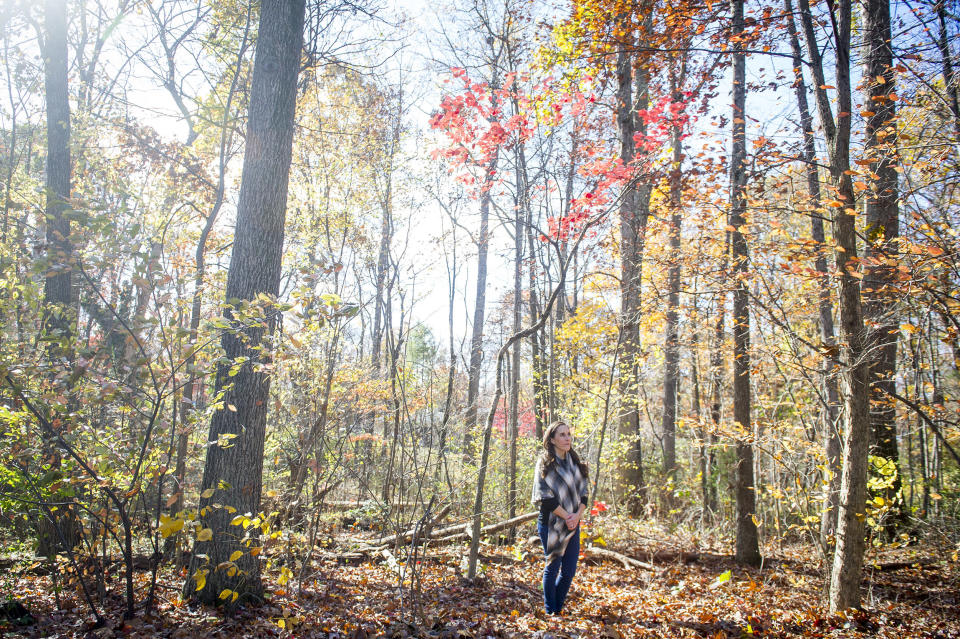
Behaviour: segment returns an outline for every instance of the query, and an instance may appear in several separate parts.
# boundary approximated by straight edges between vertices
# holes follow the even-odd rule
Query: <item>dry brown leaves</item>
[[[822,582],[808,548],[782,550],[760,570],[739,568],[724,553],[693,549],[677,553],[677,540],[654,547],[648,541],[621,545],[616,550],[656,564],[656,571],[627,570],[617,562],[592,560],[588,550],[582,559],[562,618],[544,616],[539,587],[542,566],[539,552],[533,546],[521,561],[510,548],[483,546],[484,575],[474,585],[465,581],[458,570],[466,546],[431,548],[416,567],[420,587],[413,587],[382,561],[345,566],[328,559],[318,563],[299,597],[272,584],[270,602],[226,616],[216,610],[182,604],[178,596],[183,577],[169,569],[161,574],[161,597],[154,611],[129,622],[121,622],[122,600],[117,595],[105,611],[112,624],[93,630],[89,613],[73,593],[62,592],[64,610],[56,610],[49,578],[24,574],[8,575],[7,586],[37,620],[29,627],[0,626],[0,636],[61,637],[295,637],[353,638],[372,637],[431,637],[452,639],[483,637],[592,637],[612,639],[640,637],[909,637],[960,638],[960,583],[957,563],[913,548],[869,556],[864,589],[865,613],[829,617],[818,603]],[[904,568],[883,571],[875,566],[891,562],[907,562]],[[145,590],[148,579],[144,573],[138,586]]]

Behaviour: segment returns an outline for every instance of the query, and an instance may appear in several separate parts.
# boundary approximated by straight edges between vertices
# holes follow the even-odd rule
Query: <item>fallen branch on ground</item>
[[[417,525],[403,533],[387,537],[379,541],[378,546],[388,546],[396,544],[399,540],[402,543],[409,543],[417,532]],[[447,504],[419,530],[419,534],[421,538],[429,536],[432,528],[444,518],[448,514],[451,509],[451,504]]]
[[[594,555],[598,557],[619,561],[626,568],[637,568],[654,571],[658,569],[651,564],[647,563],[611,550],[594,546],[587,546],[584,550],[586,556]]]

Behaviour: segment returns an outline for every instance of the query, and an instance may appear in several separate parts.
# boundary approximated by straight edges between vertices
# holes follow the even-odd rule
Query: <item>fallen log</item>
[[[435,532],[431,540],[440,543],[469,539],[471,535],[472,524],[469,522],[465,524],[460,524]],[[486,535],[522,524],[537,518],[539,512],[530,512],[495,524],[491,524],[480,529],[481,535]]]
[[[436,530],[425,530],[426,534],[418,535],[418,544],[428,541],[436,543],[445,543],[469,538],[470,522],[457,524]],[[481,529],[481,534],[486,535],[500,531],[532,520],[539,516],[537,512],[528,513],[500,522],[486,526]],[[399,536],[395,535],[386,538],[374,545],[349,551],[349,553],[377,553],[389,546],[397,543]],[[412,531],[408,531],[403,534],[403,543],[408,543],[412,541]],[[443,510],[433,521],[434,525],[445,514]],[[367,541],[357,539],[356,543],[360,544],[367,543]]]
[[[328,501],[323,504],[324,508],[331,510],[349,510],[362,508],[372,502],[342,501]],[[408,502],[388,503],[378,504],[374,502],[375,506],[386,508],[403,510],[404,509],[414,508],[421,504],[414,502]]]
[[[919,559],[912,561],[908,561],[892,562],[880,564],[874,563],[868,563],[864,566],[880,572],[888,572],[911,568],[920,569],[927,566],[935,565],[938,563],[935,559]]]
[[[444,518],[451,510],[451,504],[447,504],[433,517],[424,525],[420,529],[419,534],[416,526],[400,534],[392,535],[379,541],[378,546],[388,546],[396,544],[397,542],[406,543],[412,541],[414,535],[418,533],[421,538],[428,537],[432,528]]]
[[[656,567],[650,564],[608,549],[594,546],[589,546],[584,549],[585,556],[594,555],[598,557],[610,559],[618,561],[626,568],[638,568],[653,571],[657,571]]]

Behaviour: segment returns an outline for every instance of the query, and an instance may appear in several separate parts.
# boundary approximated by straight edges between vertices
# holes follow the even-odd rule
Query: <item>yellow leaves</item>
[[[292,571],[288,568],[284,566],[281,569],[280,575],[277,580],[278,584],[282,585],[286,585],[290,579],[293,575]]]
[[[239,593],[235,591],[228,589],[223,589],[219,595],[219,600],[225,600],[231,597],[231,603],[236,601],[238,597]]]
[[[201,499],[208,499],[213,496],[215,492],[215,488],[209,488],[205,490],[200,494]]]
[[[212,539],[213,533],[212,529],[208,528],[202,528],[197,534],[196,539],[199,541],[208,541]]]
[[[913,334],[919,331],[916,326],[910,323],[902,323],[899,327],[901,331],[902,331],[908,334]]]
[[[181,517],[171,518],[166,515],[160,515],[160,524],[159,529],[163,538],[166,538],[180,531],[183,527],[185,522]]]
[[[200,569],[194,574],[193,578],[196,583],[196,587],[195,590],[198,591],[202,590],[206,584],[206,575],[208,574],[208,570],[204,569]]]
[[[229,558],[229,561],[233,562],[243,556],[243,551],[239,550],[237,550],[232,553]]]

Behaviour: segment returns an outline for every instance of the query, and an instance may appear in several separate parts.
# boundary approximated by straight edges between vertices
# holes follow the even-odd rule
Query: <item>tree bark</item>
[[[631,514],[640,513],[645,488],[644,484],[637,389],[639,382],[639,342],[640,290],[645,229],[649,213],[649,189],[632,183],[628,185],[622,199],[620,209],[621,259],[621,323],[623,356],[619,385],[621,401],[620,436],[626,447],[626,457],[619,468],[618,489],[621,498]],[[638,131],[636,108],[646,108],[646,72],[641,70],[638,74],[638,92],[643,103],[633,106],[633,77],[632,60],[625,44],[617,54],[617,113],[621,148],[620,157],[626,167],[634,162],[635,148],[634,136]]]
[[[836,265],[840,282],[840,314],[842,337],[841,361],[843,366],[845,421],[844,444],[836,540],[828,599],[831,612],[860,605],[859,589],[865,545],[865,519],[867,468],[870,437],[869,388],[866,346],[860,288],[858,250],[855,218],[856,206],[849,166],[851,109],[850,56],[851,0],[839,0],[834,7],[837,15],[830,14],[835,64],[837,120],[833,117],[819,46],[817,42],[809,0],[800,0],[800,15],[814,81],[817,106],[826,139],[832,185],[836,199],[830,202],[834,240],[837,246]]]
[[[832,549],[836,527],[841,471],[840,465],[841,441],[839,418],[839,391],[836,372],[840,366],[835,358],[836,342],[829,274],[827,265],[825,233],[822,215],[822,200],[817,166],[813,121],[807,98],[807,89],[802,70],[803,61],[801,48],[794,18],[792,0],[784,0],[787,25],[792,51],[795,80],[794,84],[803,136],[803,159],[805,166],[810,213],[812,239],[816,244],[817,255],[815,259],[818,287],[818,302],[822,347],[825,353],[822,370],[825,398],[820,415],[826,461],[825,480],[826,492],[821,519],[821,544],[823,549]]]
[[[531,383],[533,398],[533,407],[535,418],[535,431],[536,441],[542,441],[545,423],[544,407],[545,403],[544,388],[544,369],[542,359],[542,341],[540,332],[535,332],[529,338],[531,349]],[[533,228],[532,211],[527,200],[525,202],[525,212],[527,245],[530,256],[528,274],[528,320],[530,325],[535,325],[539,318],[538,290],[536,273],[537,263],[532,257],[535,253],[535,244]],[[520,155],[524,183],[527,184],[525,159],[522,150]]]
[[[891,38],[891,21],[889,0],[865,0],[863,46],[866,53],[865,65],[867,113],[866,117],[864,159],[871,162],[867,181],[869,188],[865,193],[866,241],[864,261],[866,265],[862,287],[864,317],[869,328],[868,339],[871,393],[870,400],[870,416],[873,442],[872,454],[893,462],[896,468],[893,484],[882,495],[891,506],[892,516],[888,517],[886,531],[892,536],[903,517],[899,507],[902,482],[897,437],[895,404],[888,391],[895,391],[896,385],[898,326],[897,264],[899,229],[898,185],[895,104],[889,97],[896,89]]]
[[[463,455],[466,460],[473,460],[473,432],[477,423],[479,390],[483,350],[483,333],[485,314],[485,299],[487,283],[487,261],[489,245],[489,218],[492,196],[490,191],[492,175],[496,172],[499,154],[497,149],[486,168],[483,180],[484,190],[481,195],[480,210],[480,227],[477,245],[478,251],[475,305],[473,318],[468,375],[468,384],[467,405],[465,414]]]
[[[44,62],[47,129],[47,144],[45,234],[48,263],[45,268],[43,331],[48,338],[53,338],[47,352],[56,369],[61,367],[59,360],[72,354],[71,342],[75,333],[76,313],[76,297],[73,284],[73,248],[70,237],[71,225],[66,213],[71,192],[70,117],[67,66],[67,15],[66,0],[47,0],[46,5]]]
[[[224,404],[213,414],[201,491],[213,490],[213,496],[200,499],[202,527],[213,532],[210,541],[196,541],[185,594],[215,605],[224,589],[238,593],[237,604],[260,600],[262,593],[259,559],[250,555],[248,545],[241,543],[242,529],[229,525],[233,515],[223,508],[212,508],[214,503],[235,508],[236,512],[257,514],[260,510],[264,437],[270,382],[270,342],[279,314],[272,300],[278,294],[296,101],[296,84],[300,65],[305,0],[263,0],[261,11],[252,80],[246,145],[234,243],[227,280],[225,317],[232,327],[223,334],[222,343],[227,362],[218,366],[215,391]],[[206,571],[206,587],[196,591],[198,571]],[[236,550],[242,553],[239,559],[229,559]],[[239,570],[231,577],[231,565]]]
[[[516,515],[517,499],[517,446],[518,442],[521,351],[522,343],[518,341],[513,348],[510,365],[510,390],[508,416],[508,445],[509,449],[508,472],[509,478],[508,501],[508,518],[512,519]],[[525,223],[522,201],[526,198],[526,193],[521,191],[523,183],[521,179],[518,161],[516,170],[517,194],[514,210],[514,260],[513,333],[518,333],[522,328],[522,270],[524,229]],[[515,531],[511,530],[511,539]]]
[[[744,0],[731,0],[733,16],[732,29],[733,49],[733,142],[730,173],[731,185],[732,266],[735,284],[733,310],[734,353],[733,366],[733,387],[734,419],[740,432],[736,444],[736,559],[738,563],[758,566],[761,560],[758,539],[758,529],[755,520],[756,504],[754,480],[754,459],[752,439],[750,372],[750,333],[749,300],[746,280],[749,266],[748,246],[744,232],[746,205],[746,142],[745,119],[746,83],[745,76],[746,56],[743,50],[744,14]]]
[[[681,126],[675,122],[670,127],[671,141],[673,149],[671,169],[669,179],[669,203],[672,212],[668,229],[670,252],[669,258],[667,313],[664,340],[664,377],[661,427],[663,438],[663,472],[668,481],[674,480],[677,468],[676,455],[676,427],[679,379],[679,302],[681,282],[681,240],[683,179],[682,174],[683,147]],[[675,69],[676,64],[685,67],[685,60],[674,60],[671,66],[671,99],[676,103],[683,103],[681,88],[686,69]]]
[[[73,282],[74,262],[70,220],[66,214],[71,194],[70,114],[68,82],[67,9],[66,0],[48,0],[45,4],[44,66],[47,130],[46,197],[45,223],[46,257],[41,331],[47,342],[46,353],[49,366],[48,381],[54,392],[70,394],[70,388],[62,388],[63,383],[72,386],[62,372],[71,370],[74,355],[73,342],[76,335],[77,311],[77,298]],[[38,554],[50,557],[62,545],[72,546],[76,538],[72,515],[63,508],[51,511],[53,519],[40,522]],[[51,470],[60,469],[60,454],[51,437],[45,434],[43,447]],[[69,426],[54,419],[55,429]]]

